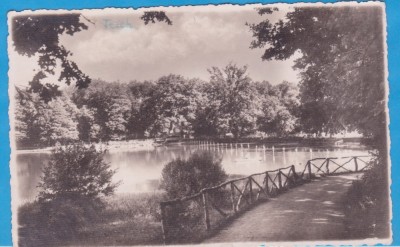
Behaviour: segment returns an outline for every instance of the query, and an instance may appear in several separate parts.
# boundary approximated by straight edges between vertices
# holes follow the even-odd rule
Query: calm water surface
[[[162,170],[166,163],[177,157],[187,158],[192,153],[198,150],[207,150],[216,154],[222,157],[222,166],[228,174],[245,175],[288,166],[294,164],[297,171],[302,171],[307,161],[312,158],[323,157],[342,157],[352,155],[365,155],[369,152],[359,149],[319,148],[312,148],[312,153],[309,147],[287,148],[284,152],[282,148],[276,148],[272,150],[271,146],[263,148],[263,146],[257,146],[237,145],[237,149],[234,145],[211,145],[204,144],[200,145],[182,145],[157,147],[152,150],[142,151],[111,152],[107,154],[105,158],[117,172],[113,179],[116,181],[122,181],[116,192],[119,193],[132,193],[149,192],[157,190]],[[19,199],[21,203],[32,200],[37,196],[37,185],[40,179],[42,167],[48,162],[50,154],[46,153],[22,153],[17,155],[16,160]]]

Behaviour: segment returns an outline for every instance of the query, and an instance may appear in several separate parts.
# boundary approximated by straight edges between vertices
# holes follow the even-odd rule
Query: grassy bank
[[[387,172],[387,165],[383,162],[377,159],[372,161],[372,167],[370,170],[366,170],[361,180],[353,182],[346,196],[345,205],[345,222],[348,234],[349,234],[348,238],[353,239],[378,238],[390,238],[390,207],[389,194],[388,190],[389,186]]]
[[[20,246],[65,246],[88,245],[92,246],[113,245],[149,245],[162,244],[162,236],[160,220],[159,203],[164,197],[163,193],[162,192],[152,193],[117,195],[106,199],[104,204],[101,210],[93,210],[84,208],[84,214],[79,214],[81,209],[70,205],[66,205],[58,206],[54,211],[45,209],[37,202],[29,203],[24,205],[19,208],[19,240]],[[70,227],[77,227],[71,231]]]

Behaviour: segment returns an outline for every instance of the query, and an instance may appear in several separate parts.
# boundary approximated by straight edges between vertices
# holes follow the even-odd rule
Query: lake
[[[222,166],[227,173],[233,175],[245,175],[288,166],[294,164],[297,171],[302,171],[307,161],[312,158],[325,157],[341,157],[353,155],[367,155],[368,151],[358,148],[342,148],[332,147],[328,148],[292,147],[276,147],[250,144],[211,144],[204,143],[200,144],[191,144],[164,146],[156,147],[148,150],[134,151],[115,151],[107,153],[105,157],[106,161],[110,163],[113,169],[118,169],[113,179],[122,182],[115,193],[132,193],[151,192],[157,190],[162,170],[166,163],[178,157],[187,158],[190,154],[199,150],[206,150],[214,153],[222,158]],[[18,183],[17,190],[20,203],[33,200],[37,194],[37,185],[40,179],[42,167],[48,162],[50,153],[19,153],[16,157],[16,174]]]

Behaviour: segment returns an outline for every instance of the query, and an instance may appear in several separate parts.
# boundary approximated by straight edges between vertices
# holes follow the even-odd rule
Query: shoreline
[[[200,145],[204,144],[217,145],[240,144],[247,145],[252,147],[264,145],[273,146],[277,148],[307,147],[314,148],[328,148],[351,149],[364,149],[365,145],[361,142],[366,138],[303,138],[295,137],[281,138],[272,137],[268,138],[241,138],[237,139],[227,138],[208,138],[186,139],[178,143],[169,143],[161,145],[167,147],[173,145],[179,145],[183,144],[192,145]],[[85,143],[88,145],[95,145],[96,149],[101,149],[105,147],[110,153],[114,153],[132,151],[151,151],[158,147],[154,139],[148,139],[144,140],[115,141],[111,141],[104,143]],[[47,153],[51,153],[56,147],[43,147],[45,148],[21,149],[15,149],[16,154]],[[335,144],[334,140],[342,140],[341,144]]]
[[[151,150],[155,148],[154,144],[154,140],[150,139],[148,140],[141,140],[119,141],[111,141],[107,143],[86,143],[84,144],[91,145],[95,145],[96,149],[100,149],[106,147],[108,151],[114,153],[114,152],[129,151],[144,151]],[[50,153],[56,148],[54,147],[43,147],[45,148],[25,149],[20,149],[14,150],[18,154],[42,153]]]

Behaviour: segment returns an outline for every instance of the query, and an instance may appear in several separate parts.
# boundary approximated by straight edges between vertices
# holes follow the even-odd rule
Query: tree
[[[112,194],[119,183],[113,183],[112,180],[115,171],[111,169],[110,164],[106,163],[103,159],[105,151],[97,151],[93,145],[89,147],[82,144],[75,144],[62,147],[58,147],[53,151],[48,164],[44,167],[42,176],[39,185],[40,191],[38,197],[39,201],[51,201],[60,198],[76,200],[80,199],[93,200],[99,199],[102,196],[108,196]]]
[[[144,103],[142,112],[144,112],[148,117],[149,122],[146,130],[151,136],[155,136],[173,134],[177,134],[181,135],[188,134],[192,131],[192,124],[195,118],[195,113],[198,103],[198,98],[197,81],[185,79],[181,76],[172,74],[158,79],[154,88]]]
[[[44,166],[43,173],[38,186],[39,193],[35,202],[24,205],[25,209],[20,208],[19,219],[29,231],[23,231],[24,237],[20,239],[20,244],[24,246],[54,246],[66,241],[73,241],[77,239],[83,228],[97,221],[102,214],[100,213],[104,208],[103,197],[111,195],[119,183],[112,183],[112,177],[115,173],[103,159],[104,151],[97,151],[94,146],[86,146],[82,144],[77,144],[68,146],[55,148],[50,157],[49,163]]]
[[[196,137],[201,137],[218,136],[218,117],[219,103],[210,99],[209,89],[210,85],[209,82],[204,82],[199,84],[198,91],[199,91],[198,106],[195,112],[195,118],[193,124],[193,132]]]
[[[347,128],[360,130],[365,136],[371,136],[385,141],[386,133],[385,92],[383,37],[382,15],[383,9],[379,6],[348,6],[332,7],[304,7],[296,8],[286,15],[286,19],[273,23],[267,19],[257,24],[250,24],[254,39],[251,44],[251,48],[266,48],[261,59],[266,60],[277,59],[282,60],[287,59],[297,53],[301,55],[295,62],[295,67],[301,71],[301,80],[300,97],[302,105],[301,121],[306,130],[316,133],[321,131],[334,133]],[[277,9],[263,8],[258,10],[259,15],[270,14]],[[312,111],[322,115],[317,116]]]
[[[146,26],[148,24],[151,22],[152,23],[160,22],[164,22],[168,24],[168,25],[172,25],[172,22],[168,17],[164,11],[145,11],[141,18],[144,22]]]
[[[86,135],[90,134],[92,140],[101,140],[105,141],[118,139],[127,135],[127,127],[131,114],[131,102],[129,98],[129,92],[126,86],[120,83],[110,83],[103,81],[96,80],[85,90],[76,91],[73,98],[78,107],[89,109],[88,115],[84,116],[81,115],[81,127],[85,126],[85,121],[90,121],[92,126]]]
[[[37,113],[38,101],[35,97],[24,90],[16,87],[15,104],[14,116],[15,115],[14,121],[16,142],[18,147],[26,145],[29,146],[36,146],[40,145],[39,141],[41,133],[41,129],[37,121]]]
[[[249,25],[255,39],[251,44],[252,49],[266,47],[263,60],[277,59],[281,60],[286,59],[299,51],[300,57],[295,62],[295,68],[301,70],[300,98],[301,102],[301,120],[305,130],[315,133],[323,132],[334,133],[347,129],[354,129],[359,131],[367,137],[372,137],[378,152],[376,159],[370,162],[372,168],[366,172],[361,181],[354,184],[349,190],[348,201],[346,207],[346,218],[355,219],[364,236],[376,230],[380,236],[386,237],[390,236],[390,214],[389,185],[387,173],[387,138],[385,72],[383,14],[383,8],[377,5],[373,6],[358,5],[357,7],[352,6],[328,7],[302,7],[288,13],[285,21],[281,20],[273,24],[268,19],[256,24]],[[260,9],[259,14],[269,14],[275,11],[270,9]]]
[[[216,127],[220,135],[224,135],[231,132],[236,137],[237,137],[250,133],[255,130],[255,123],[258,109],[253,102],[256,98],[255,97],[254,87],[251,86],[251,79],[247,74],[247,66],[239,67],[235,64],[229,64],[222,70],[216,67],[209,68],[210,78],[210,85],[206,91],[209,99],[211,110],[214,115]]]
[[[298,91],[296,86],[287,82],[284,82],[275,86],[273,86],[267,82],[258,82],[254,85],[258,94],[258,101],[256,106],[260,108],[260,112],[257,118],[257,129],[271,135],[278,136],[286,136],[294,132],[297,126],[297,114],[299,103],[297,97]]]
[[[63,34],[73,35],[77,32],[88,29],[88,26],[80,20],[81,14],[73,13],[67,14],[20,15],[12,18],[12,38],[15,49],[19,54],[31,57],[38,54],[38,63],[40,70],[35,75],[30,83],[30,89],[34,92],[39,94],[44,101],[48,102],[53,98],[61,95],[58,85],[48,83],[44,84],[42,82],[49,74],[54,76],[58,61],[61,65],[61,72],[58,80],[69,85],[74,81],[77,88],[86,88],[90,82],[89,77],[82,72],[78,67],[76,63],[70,60],[71,53],[63,46],[59,44],[59,36]]]
[[[191,195],[200,191],[201,189],[217,185],[225,181],[227,176],[221,165],[221,161],[208,152],[200,152],[192,154],[187,160],[178,158],[168,163],[163,169],[162,174],[162,178],[160,187],[165,190],[170,198],[177,198]]]
[[[97,140],[97,139],[99,135],[100,127],[95,121],[95,114],[94,110],[90,109],[86,106],[82,106],[79,110],[79,112],[77,115],[77,127],[79,134],[79,139],[80,141],[89,142]]]
[[[285,136],[289,134],[295,129],[296,119],[280,101],[278,97],[274,96],[263,98],[260,106],[261,110],[259,117],[257,118],[258,130],[262,131],[268,134],[275,136]]]
[[[277,96],[280,100],[280,101],[288,110],[291,114],[296,115],[297,115],[298,111],[298,108],[300,104],[299,98],[299,87],[296,85],[292,83],[285,81],[281,82],[283,83],[278,84],[272,88],[273,94]]]
[[[55,144],[57,142],[74,141],[78,140],[77,122],[76,120],[77,108],[71,101],[68,97],[62,96],[48,103],[43,105],[40,117],[43,125],[41,127],[41,140],[44,144],[51,145]]]
[[[47,102],[60,95],[59,85],[52,83],[46,83],[42,81],[50,75],[55,75],[57,65],[60,64],[61,71],[58,80],[67,84],[75,83],[75,86],[79,89],[86,88],[91,81],[88,75],[83,73],[75,62],[70,59],[73,54],[58,41],[62,34],[72,35],[83,30],[87,30],[88,26],[83,21],[84,18],[88,23],[94,24],[92,21],[86,18],[80,13],[68,13],[66,14],[39,14],[17,15],[12,18],[11,35],[15,50],[21,55],[30,57],[38,55],[38,64],[40,69],[29,83],[31,91],[39,94],[42,99]],[[165,22],[169,25],[172,25],[172,21],[168,17],[163,11],[145,11],[141,18],[145,24],[159,22]]]
[[[128,84],[129,92],[129,96],[131,103],[131,110],[130,117],[128,121],[127,129],[129,137],[137,138],[141,138],[145,136],[145,133],[152,120],[150,117],[151,113],[147,112],[146,106],[144,103],[148,101],[151,94],[154,89],[155,91],[155,84],[151,81],[137,82],[139,81],[132,81]]]
[[[76,141],[78,138],[77,124],[76,115],[78,110],[68,97],[64,95],[46,104],[41,100],[39,95],[17,88],[15,118],[15,128],[17,135],[17,145],[37,146],[52,145],[58,142],[65,142]]]

